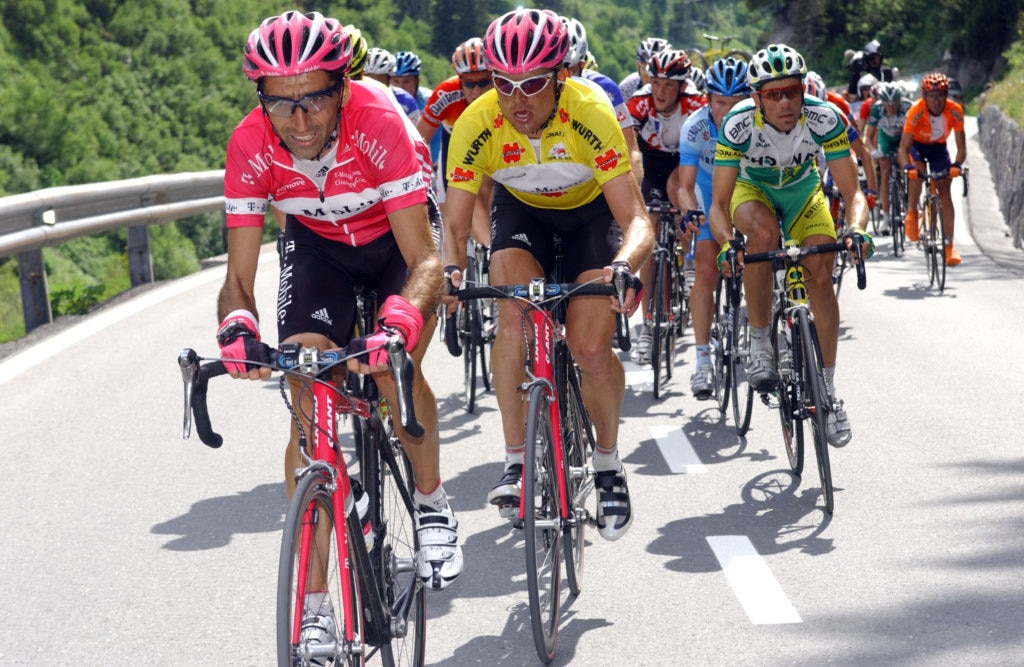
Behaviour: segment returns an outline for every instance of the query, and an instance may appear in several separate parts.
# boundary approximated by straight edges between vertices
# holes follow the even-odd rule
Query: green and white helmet
[[[898,84],[887,82],[878,84],[877,99],[885,103],[889,103],[900,102],[903,96],[902,88]]]
[[[753,88],[758,89],[766,82],[774,80],[792,77],[798,77],[802,80],[807,71],[804,59],[796,50],[784,44],[772,44],[757,52],[750,61],[748,72],[748,82]]]

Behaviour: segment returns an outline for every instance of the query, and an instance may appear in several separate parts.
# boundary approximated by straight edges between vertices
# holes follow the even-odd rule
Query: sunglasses
[[[256,93],[268,114],[279,117],[291,117],[297,108],[301,108],[306,114],[318,113],[330,109],[331,103],[330,98],[343,86],[343,80],[339,80],[332,86],[306,95],[297,100],[283,97],[277,97],[266,95],[261,92]]]
[[[460,79],[460,85],[468,89],[479,88],[483,89],[488,88],[493,85],[494,82],[488,78],[489,79],[475,80],[470,80]]]
[[[928,93],[923,93],[923,97],[927,99],[933,99],[937,100],[946,98],[949,94],[946,92],[926,92]]]
[[[775,102],[779,102],[783,100],[791,100],[801,98],[804,93],[804,89],[802,85],[794,85],[786,87],[760,91],[760,96],[765,99]]]
[[[511,96],[518,89],[524,96],[529,97],[536,95],[545,89],[555,75],[554,71],[550,73],[526,79],[522,81],[516,82],[501,76],[493,75],[493,83],[498,92],[505,96]]]

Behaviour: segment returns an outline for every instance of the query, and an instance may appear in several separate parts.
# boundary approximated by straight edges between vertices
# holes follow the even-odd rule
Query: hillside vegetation
[[[423,85],[434,85],[450,75],[450,51],[465,38],[481,34],[492,19],[517,4],[509,0],[356,0],[322,3],[243,0],[0,0],[0,100],[0,196],[62,185],[115,180],[153,174],[222,168],[229,132],[255,101],[252,86],[240,72],[240,50],[250,30],[263,18],[288,9],[317,10],[359,27],[372,46],[417,52],[424,61]],[[1002,67],[1000,55],[1014,36],[1023,0],[970,3],[960,0],[866,0],[838,3],[827,0],[567,0],[545,4],[554,11],[579,18],[587,28],[599,69],[618,81],[633,68],[635,45],[648,34],[667,37],[678,47],[708,48],[700,34],[735,35],[732,46],[754,50],[773,38],[785,38],[828,78],[842,77],[842,51],[877,37],[885,44],[889,61],[905,65],[936,66],[947,49],[953,59],[972,59],[986,75],[964,84],[969,94],[980,90],[985,78]],[[124,233],[113,232],[44,250],[55,314],[81,312],[128,287]],[[169,279],[197,269],[199,259],[223,252],[219,215],[209,215],[151,228],[156,278]],[[0,258],[0,342],[23,335],[15,260]],[[771,15],[785,18],[773,25]]]

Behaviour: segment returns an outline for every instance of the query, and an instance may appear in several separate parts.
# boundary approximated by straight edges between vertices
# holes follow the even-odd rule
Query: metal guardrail
[[[53,320],[41,248],[58,245],[73,238],[119,228],[127,228],[129,272],[133,287],[153,280],[147,225],[163,223],[223,209],[223,170],[151,176],[128,180],[58,187],[0,198],[0,258],[16,255],[26,332]]]

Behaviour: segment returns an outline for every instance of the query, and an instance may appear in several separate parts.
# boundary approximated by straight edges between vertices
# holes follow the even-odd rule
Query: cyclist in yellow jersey
[[[460,283],[473,207],[479,195],[493,188],[491,215],[491,283],[519,285],[551,273],[554,260],[554,235],[562,238],[564,279],[568,281],[611,280],[616,263],[634,272],[652,252],[653,235],[636,180],[631,170],[623,134],[608,102],[587,85],[567,78],[563,65],[569,45],[568,33],[556,14],[547,10],[521,9],[504,14],[490,25],[484,38],[485,55],[496,85],[466,110],[454,124],[447,165],[449,186],[445,224],[444,258],[454,286]],[[624,370],[611,346],[616,310],[633,311],[637,297],[635,287],[628,290],[624,304],[598,297],[573,299],[566,315],[566,334],[570,349],[582,372],[583,395],[595,428],[597,449],[592,460],[598,494],[597,522],[600,534],[611,541],[622,536],[631,525],[632,513],[625,473],[617,453],[618,420],[625,392]],[[506,471],[487,499],[502,508],[518,503],[525,437],[525,407],[517,388],[524,380],[525,351],[519,309],[513,302],[501,301],[492,361],[495,389],[502,417],[506,449]],[[454,309],[454,297],[447,297],[450,311]]]
[[[749,64],[748,81],[754,90],[751,100],[739,103],[726,117],[718,134],[709,225],[716,240],[724,245],[720,260],[731,244],[733,225],[746,236],[746,250],[765,253],[778,247],[780,236],[806,246],[835,241],[835,226],[824,200],[814,159],[821,148],[846,205],[850,227],[868,241],[864,256],[869,256],[872,247],[866,231],[867,203],[859,187],[857,169],[850,154],[847,127],[841,112],[833,105],[804,94],[803,79],[807,70],[801,55],[786,45],[774,44],[756,53]],[[750,352],[747,368],[750,385],[761,391],[774,389],[780,379],[770,341],[771,267],[767,262],[745,267],[743,276],[750,327]],[[834,377],[839,325],[839,308],[831,280],[834,254],[811,255],[803,260],[812,309],[817,325],[830,396],[835,397]],[[853,434],[842,401],[837,401],[827,418],[827,440],[834,446],[847,445]]]

